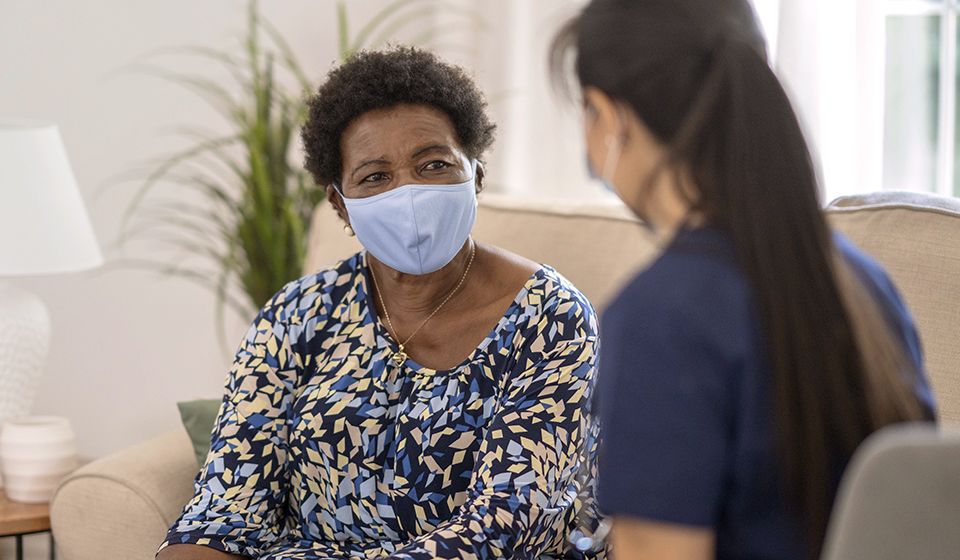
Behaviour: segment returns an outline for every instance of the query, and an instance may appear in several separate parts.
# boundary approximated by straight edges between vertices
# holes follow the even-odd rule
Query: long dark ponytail
[[[783,88],[766,61],[764,42],[752,9],[746,0],[595,0],[556,37],[551,56],[555,76],[564,81],[573,52],[579,86],[594,86],[631,109],[669,149],[663,171],[675,170],[680,162],[692,171],[698,191],[692,203],[714,225],[732,237],[740,264],[751,283],[764,331],[772,377],[772,404],[785,491],[807,529],[811,559],[819,554],[832,504],[835,471],[870,433],[888,424],[922,418],[922,409],[905,382],[911,367],[882,311],[844,259],[839,257],[819,202],[817,173],[800,125]]]

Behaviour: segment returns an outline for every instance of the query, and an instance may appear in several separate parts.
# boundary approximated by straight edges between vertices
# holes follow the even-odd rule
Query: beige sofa
[[[885,264],[898,284],[918,322],[935,391],[945,421],[960,422],[960,205],[960,201],[906,193],[882,193],[838,200],[828,209],[833,224]],[[62,560],[148,560],[192,493],[192,480],[198,468],[186,435],[178,430],[83,466],[63,481],[52,503],[52,523]],[[552,265],[569,278],[601,309],[625,279],[652,257],[654,249],[647,234],[622,207],[615,205],[556,204],[484,195],[475,237]],[[347,239],[326,204],[314,216],[307,270],[314,271],[360,248],[353,239]]]

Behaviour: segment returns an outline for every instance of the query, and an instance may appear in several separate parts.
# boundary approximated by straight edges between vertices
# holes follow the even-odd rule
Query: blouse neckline
[[[504,313],[481,343],[459,364],[451,368],[439,370],[422,365],[408,356],[403,365],[419,376],[432,376],[438,374],[452,374],[472,364],[502,332],[509,324],[512,316],[516,314],[516,310],[520,307],[530,291],[546,274],[549,266],[541,264],[528,278]],[[393,338],[380,318],[374,302],[369,299],[371,293],[368,289],[368,280],[367,251],[363,249],[360,260],[360,269],[357,274],[360,287],[360,304],[368,306],[368,312],[374,326],[375,338],[382,337],[387,343],[389,349],[393,352],[397,351],[399,344]]]

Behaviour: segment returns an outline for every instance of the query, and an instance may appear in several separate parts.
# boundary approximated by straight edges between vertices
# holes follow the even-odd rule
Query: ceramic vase
[[[50,501],[59,482],[77,467],[77,455],[74,433],[69,421],[65,418],[52,416],[22,416],[6,420],[0,430],[0,468],[4,481],[5,492],[10,500],[27,503],[44,503]]]

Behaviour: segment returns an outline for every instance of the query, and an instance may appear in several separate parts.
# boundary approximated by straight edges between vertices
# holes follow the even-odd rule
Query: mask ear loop
[[[477,158],[472,158],[468,161],[470,161],[470,167],[472,171],[472,175],[470,180],[476,187],[477,172],[479,161]]]
[[[350,223],[348,218],[344,221],[348,222],[343,226],[344,233],[349,237],[355,237],[356,235],[351,223]],[[330,185],[337,193],[341,198],[341,199],[345,205],[347,200],[338,184],[336,182],[332,182]]]
[[[479,160],[476,158],[471,158],[472,178],[468,181],[472,184],[475,195],[474,205],[479,207],[479,193],[477,193],[477,172],[479,164]]]
[[[607,148],[607,152],[601,178],[610,185],[614,187],[614,176],[619,165],[620,158],[622,153],[622,145],[613,134],[608,134],[605,138],[605,144]]]

